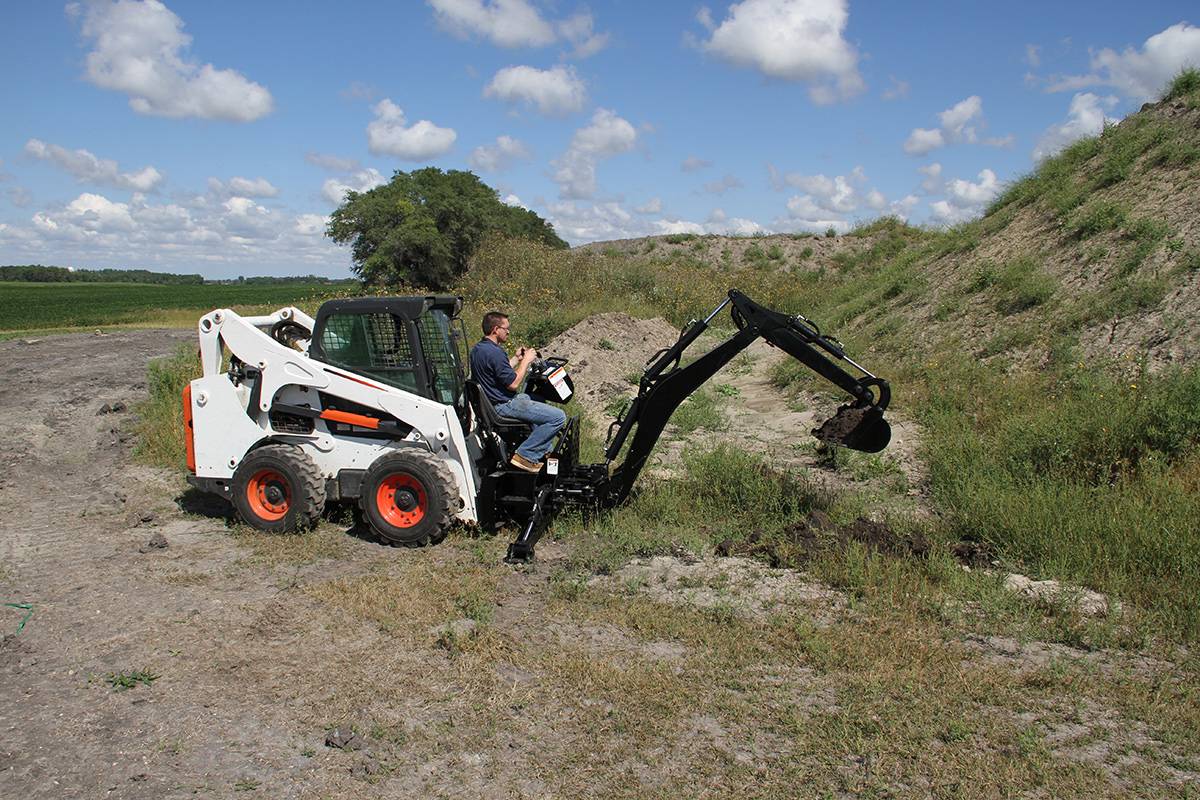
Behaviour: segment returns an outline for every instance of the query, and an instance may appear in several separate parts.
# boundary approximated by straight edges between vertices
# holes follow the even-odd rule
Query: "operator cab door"
[[[417,338],[413,324],[385,311],[333,313],[324,319],[315,343],[313,357],[323,362],[376,380],[407,392],[427,396],[428,378],[413,345]]]
[[[456,297],[437,297],[375,298],[327,301],[318,312],[310,352],[314,359],[373,379],[442,404],[455,406],[461,416],[465,408],[463,359],[454,340],[453,324],[460,302]]]

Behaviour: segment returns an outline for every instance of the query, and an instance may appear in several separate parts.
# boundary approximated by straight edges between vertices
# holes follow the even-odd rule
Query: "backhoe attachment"
[[[867,452],[879,452],[890,442],[890,427],[883,415],[890,401],[890,386],[850,358],[836,339],[822,334],[816,324],[801,316],[789,316],[761,306],[736,290],[730,290],[728,297],[702,321],[694,321],[682,331],[676,343],[652,357],[640,381],[638,393],[623,416],[612,424],[605,462],[610,464],[620,455],[629,435],[634,436],[620,465],[613,468],[606,498],[609,504],[621,503],[627,496],[673,412],[692,393],[756,339],[761,338],[784,351],[848,393],[852,399],[812,433],[821,441]],[[712,319],[728,305],[738,331],[730,339],[684,367],[679,365],[682,354],[708,327]],[[844,362],[862,374],[856,377],[836,362]]]

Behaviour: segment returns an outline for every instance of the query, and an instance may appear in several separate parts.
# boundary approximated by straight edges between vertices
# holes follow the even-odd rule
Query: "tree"
[[[496,191],[470,172],[429,167],[408,173],[396,171],[389,183],[366,192],[349,192],[341,206],[333,212],[326,233],[334,242],[351,245],[355,271],[365,283],[388,285],[401,283],[446,289],[467,270],[471,256],[486,237],[494,233],[533,240],[564,249],[568,245],[554,232],[553,227],[534,212],[502,204]]]

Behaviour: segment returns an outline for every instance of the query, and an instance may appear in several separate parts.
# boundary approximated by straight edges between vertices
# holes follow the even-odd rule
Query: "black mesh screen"
[[[461,371],[458,351],[449,318],[443,311],[434,310],[417,319],[417,327],[424,355],[429,366],[433,373],[436,397],[439,402],[453,404],[458,400],[460,392],[459,378]]]
[[[391,385],[411,391],[417,391],[417,384],[411,344],[403,321],[386,312],[354,314],[334,314],[327,319],[321,337],[321,347],[327,361],[376,378]]]

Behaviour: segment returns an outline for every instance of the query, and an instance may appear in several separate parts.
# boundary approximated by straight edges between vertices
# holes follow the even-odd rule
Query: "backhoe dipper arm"
[[[675,344],[656,355],[643,374],[638,393],[624,415],[614,425],[617,429],[604,453],[609,464],[618,457],[629,434],[636,429],[623,462],[611,472],[607,501],[615,505],[625,500],[671,416],[682,402],[759,336],[788,353],[854,397],[853,403],[838,411],[857,410],[852,427],[836,434],[842,445],[874,451],[884,448],[891,434],[881,415],[891,399],[887,382],[872,375],[848,357],[836,340],[823,336],[815,325],[801,317],[789,317],[757,304],[736,290],[730,290],[729,296],[702,321],[695,321],[685,328]],[[686,366],[678,366],[683,353],[708,327],[712,319],[728,305],[738,330],[731,338]],[[856,366],[866,377],[856,379],[820,351]]]

